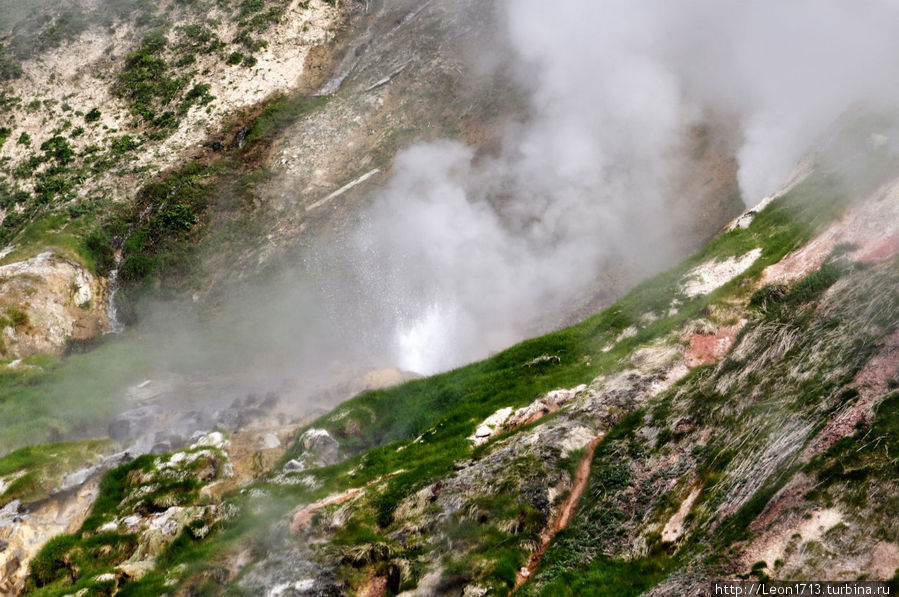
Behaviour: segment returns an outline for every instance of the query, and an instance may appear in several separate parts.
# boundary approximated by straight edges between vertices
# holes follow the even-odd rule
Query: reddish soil
[[[859,256],[859,261],[864,262],[881,261],[889,258],[899,253],[899,233],[869,248]]]
[[[849,257],[864,262],[883,260],[899,253],[899,185],[893,184],[880,189],[868,199],[857,204],[838,221],[830,225],[814,239],[779,262],[770,266],[764,270],[761,283],[765,284],[777,281],[788,282],[798,279],[819,268],[838,244],[849,243],[857,248]]]
[[[587,484],[591,470],[592,462],[595,449],[604,436],[600,436],[591,441],[587,447],[587,452],[579,463],[576,470],[574,482],[569,496],[563,505],[557,518],[545,529],[540,534],[540,546],[529,558],[526,568],[519,571],[516,575],[516,583],[510,595],[514,594],[532,575],[536,571],[552,540],[557,533],[568,526],[574,511]]]
[[[723,328],[714,334],[703,334],[699,333],[688,335],[690,345],[684,353],[684,362],[690,368],[715,363],[722,359],[732,348],[735,340],[737,331],[733,328]]]
[[[297,534],[307,529],[316,513],[323,508],[332,505],[344,503],[358,496],[363,490],[363,488],[353,488],[342,493],[333,495],[311,504],[296,512],[293,518],[290,527],[291,534]]]
[[[335,505],[344,503],[359,496],[365,489],[382,481],[398,474],[403,471],[398,471],[372,480],[363,487],[357,488],[352,488],[339,494],[335,494],[322,499],[299,510],[294,514],[290,526],[290,530],[292,534],[297,534],[307,529],[316,513],[323,508],[331,505]]]
[[[382,597],[387,594],[388,584],[388,578],[378,576],[373,578],[363,587],[359,593],[359,597]]]

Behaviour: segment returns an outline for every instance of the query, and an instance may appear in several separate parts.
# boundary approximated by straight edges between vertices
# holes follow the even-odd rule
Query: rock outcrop
[[[0,321],[2,325],[0,350],[4,358],[20,358],[42,353],[59,354],[65,350],[68,342],[89,339],[107,329],[105,282],[76,262],[57,255],[50,251],[45,251],[32,258],[0,266]]]

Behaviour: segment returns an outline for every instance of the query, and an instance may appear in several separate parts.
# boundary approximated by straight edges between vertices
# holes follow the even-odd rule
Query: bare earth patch
[[[899,182],[893,181],[877,190],[872,197],[857,204],[838,221],[832,224],[814,239],[779,262],[770,266],[763,271],[761,283],[788,282],[801,278],[818,269],[838,245],[845,244],[853,245],[847,254],[861,262],[883,261],[899,253]]]
[[[727,327],[710,334],[694,333],[685,338],[689,343],[684,355],[684,363],[690,368],[716,363],[722,359],[733,347],[739,328],[733,327]]]
[[[758,258],[762,252],[762,248],[756,248],[739,257],[733,257],[720,261],[710,261],[695,268],[686,274],[682,289],[688,297],[694,297],[710,293],[746,271]]]

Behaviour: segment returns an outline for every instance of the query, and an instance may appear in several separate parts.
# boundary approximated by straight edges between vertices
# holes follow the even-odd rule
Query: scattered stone
[[[503,432],[531,423],[554,411],[586,390],[586,384],[582,384],[571,389],[562,389],[554,390],[539,398],[529,405],[513,412],[511,407],[504,408],[497,411],[478,426],[473,436],[468,438],[476,446],[481,445]]]
[[[513,407],[505,407],[498,410],[484,420],[476,429],[474,434],[468,438],[476,446],[482,445],[501,430],[502,426],[513,412]]]
[[[493,431],[493,428],[486,425],[481,425],[476,429],[475,434],[475,438],[489,438]]]
[[[693,430],[697,427],[695,420],[692,417],[686,416],[679,418],[674,427],[674,433],[679,434],[684,434],[688,433]]]
[[[562,361],[558,356],[554,355],[541,355],[529,361],[524,364],[525,367],[531,367],[539,365],[545,363],[551,363],[558,364]]]
[[[155,560],[142,560],[144,561],[126,562],[121,564],[116,568],[119,570],[127,577],[131,580],[139,580],[155,567]]]

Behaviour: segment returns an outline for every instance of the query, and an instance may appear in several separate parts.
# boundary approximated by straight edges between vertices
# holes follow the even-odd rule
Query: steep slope
[[[122,410],[182,408],[181,421],[197,419],[197,393],[214,403],[189,432],[208,429],[215,411],[250,394],[279,393],[283,402],[328,407],[345,398],[366,367],[414,368],[385,360],[384,339],[397,331],[364,311],[382,280],[376,276],[349,289],[304,265],[309,262],[329,274],[365,265],[321,259],[338,251],[392,178],[394,156],[408,145],[447,137],[465,143],[480,164],[500,152],[505,134],[532,116],[521,83],[505,65],[496,39],[496,7],[466,0],[326,3],[178,2],[156,6],[122,1],[121,10],[98,16],[93,5],[53,12],[37,31],[21,25],[6,40],[43,49],[43,60],[22,58],[22,75],[5,82],[10,93],[33,88],[68,97],[71,112],[54,103],[29,113],[29,101],[12,102],[7,118],[11,134],[2,148],[8,191],[25,202],[8,208],[5,262],[17,271],[45,252],[56,257],[37,263],[65,263],[66,277],[38,269],[24,282],[17,276],[0,279],[0,309],[5,310],[3,356],[17,367],[0,369],[1,452],[40,441],[97,436]],[[733,130],[710,116],[708,123],[689,124],[672,158],[678,164],[667,222],[679,242],[651,259],[614,246],[577,289],[558,284],[557,298],[501,341],[476,346],[478,357],[530,335],[572,323],[611,303],[646,274],[693,251],[739,211]],[[223,366],[210,373],[155,365],[175,353],[165,332],[139,327],[116,342],[102,332],[134,324],[148,312],[167,323],[186,310],[188,320],[208,322],[230,308],[208,346],[184,348],[186,353],[213,353],[236,334],[250,346],[246,326],[298,337],[331,316],[346,328],[364,325],[369,334],[347,334],[338,366],[312,360],[311,370],[294,374],[294,354],[261,354],[271,347],[250,347],[222,355]],[[208,104],[151,101],[155,112],[173,111],[180,117],[162,129],[132,113],[128,98],[115,97],[116,85],[128,78],[130,55],[162,61],[173,80],[190,75],[191,84],[228,87]],[[342,313],[316,313],[313,323],[289,321],[297,302],[310,295],[321,302],[342,302]],[[256,361],[287,360],[266,387],[246,389],[242,377],[259,376]],[[129,389],[150,379],[173,401],[134,404]],[[243,51],[249,26],[257,49],[255,66],[228,65],[230,51]],[[33,186],[48,177],[66,178],[66,191],[39,202]],[[109,43],[110,55],[72,64],[70,49]],[[352,350],[374,337],[382,339],[366,356],[378,363],[356,363]],[[114,97],[103,105],[100,121],[88,116],[92,92]],[[26,122],[43,131],[26,146],[15,143]],[[143,418],[148,434],[169,431],[170,420]],[[248,323],[242,316],[272,298],[265,303],[272,316]],[[262,101],[248,83],[276,92]],[[38,41],[56,30],[61,36],[45,48]],[[158,310],[141,308],[150,298],[166,301]],[[394,308],[391,296],[380,298],[381,314]],[[35,162],[27,177],[14,173],[28,160]],[[294,68],[294,79],[280,79],[280,66]],[[80,14],[69,30],[53,28]],[[312,342],[295,351],[304,355],[317,350]],[[35,352],[66,356],[60,360],[42,358]],[[202,46],[188,43],[190,35],[206,40]],[[309,379],[330,367],[326,380]],[[483,66],[483,54],[498,64]]]
[[[0,265],[1,350],[10,360],[0,371],[0,592],[45,595],[268,595],[703,594],[711,578],[894,579],[899,562],[895,463],[899,308],[899,182],[885,118],[854,119],[775,197],[743,216],[681,264],[621,295],[651,269],[678,261],[736,214],[735,133],[715,117],[688,125],[671,161],[679,163],[667,212],[681,243],[653,262],[611,246],[598,275],[586,270],[580,289],[546,305],[532,329],[551,330],[609,307],[574,326],[514,346],[482,361],[425,380],[399,369],[331,372],[325,359],[288,363],[294,377],[268,379],[267,353],[236,349],[231,328],[180,352],[169,337],[186,303],[208,321],[228,308],[228,299],[307,272],[296,267],[314,248],[335,249],[394,176],[394,157],[409,144],[447,138],[463,142],[475,167],[500,155],[507,130],[534,116],[495,42],[492,5],[471,0],[372,2],[181,1],[156,5],[122,0],[106,15],[92,3],[43,4],[47,21],[21,21],[4,37],[0,70],[8,85],[0,139],[6,265]],[[90,340],[109,326],[109,286],[118,291],[118,313],[136,323],[146,297],[169,299],[159,311],[171,326],[142,327],[92,348]],[[275,349],[293,330],[275,308],[268,339]],[[309,413],[360,391],[365,392],[310,423]],[[499,63],[487,68],[465,55],[474,48]],[[510,197],[488,197],[498,214]],[[112,439],[45,443],[105,434]],[[258,392],[246,371],[270,384]],[[30,47],[40,47],[44,61],[27,58]],[[384,332],[363,318],[368,335]]]
[[[3,263],[12,264],[48,252],[69,261],[76,270],[64,280],[58,273],[33,271],[50,289],[37,294],[65,294],[67,284],[80,284],[81,278],[106,278],[114,266],[130,221],[108,235],[109,222],[125,220],[137,191],[164,171],[210,151],[210,136],[217,135],[238,115],[275,95],[315,86],[321,74],[308,66],[314,48],[320,54],[334,48],[334,32],[352,20],[354,5],[341,11],[328,2],[168,2],[156,4],[125,0],[121,2],[26,3],[9,12],[10,24],[0,34],[0,105],[0,208]],[[78,302],[91,326],[62,320],[41,299],[18,308],[30,313],[32,342],[7,342],[2,349],[5,357],[29,356],[35,343],[41,352],[60,354],[71,340],[87,340],[108,328],[106,283],[97,281],[92,299]],[[179,202],[158,207],[176,230],[194,227],[201,205]],[[15,284],[3,283],[0,293],[8,302],[20,301]]]
[[[746,216],[678,267],[643,284],[607,310],[575,326],[516,346],[486,361],[391,389],[365,393],[299,431],[291,448],[272,472],[225,498],[230,509],[203,537],[184,533],[137,573],[115,561],[94,559],[74,567],[68,563],[100,537],[92,523],[37,557],[50,567],[31,570],[29,584],[35,595],[57,595],[78,588],[136,594],[181,594],[328,595],[643,594],[704,594],[713,578],[870,579],[895,580],[899,557],[893,513],[897,498],[894,458],[899,315],[897,236],[899,182],[883,176],[895,157],[861,144],[882,183],[860,186],[841,183],[842,164],[820,162],[807,176],[753,215]],[[119,525],[136,511],[120,489],[101,491],[95,510]],[[132,478],[141,461],[110,472],[114,479]],[[175,506],[160,502],[155,511],[170,517]],[[132,548],[120,559],[141,560]]]
[[[91,325],[62,326],[37,302],[30,332],[48,351],[59,355],[74,343],[137,318],[137,304],[150,290],[216,304],[234,281],[256,279],[260,269],[282,273],[311,245],[333,243],[355,224],[389,177],[396,152],[414,143],[448,138],[464,142],[481,161],[499,152],[509,128],[531,118],[525,92],[497,35],[499,7],[465,0],[378,2],[277,1],[272,0],[167,2],[159,5],[124,0],[107,5],[73,0],[60,6],[34,1],[33,13],[16,8],[3,35],[3,114],[0,118],[0,201],[4,263],[18,262],[49,251],[79,266],[75,277],[99,277],[96,300],[80,304]],[[673,206],[682,255],[699,246],[738,210],[734,130],[711,117],[684,131]],[[570,323],[610,303],[658,263],[624,262],[623,255],[610,255],[598,281],[533,327],[531,333]],[[29,356],[29,347],[7,342],[5,357]],[[117,307],[107,313],[109,275]]]

